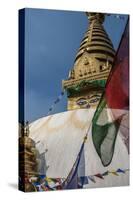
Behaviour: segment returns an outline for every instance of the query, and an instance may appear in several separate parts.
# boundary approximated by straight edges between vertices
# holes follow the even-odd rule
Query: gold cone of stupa
[[[69,72],[69,76],[67,80],[63,80],[62,84],[64,89],[67,91],[68,99],[68,110],[80,108],[92,107],[96,107],[101,95],[104,90],[105,84],[111,68],[113,63],[115,52],[113,45],[109,37],[104,28],[103,24],[106,15],[102,13],[90,13],[86,12],[87,18],[88,16],[89,25],[88,29],[85,34],[79,48],[75,59],[73,68]]]

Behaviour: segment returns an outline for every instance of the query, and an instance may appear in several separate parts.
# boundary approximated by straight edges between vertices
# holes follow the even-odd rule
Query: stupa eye
[[[90,103],[95,103],[99,101],[100,99],[100,95],[96,95],[92,96],[89,102]]]
[[[85,105],[89,102],[84,98],[79,98],[81,99],[78,99],[76,103],[81,106],[81,105]]]

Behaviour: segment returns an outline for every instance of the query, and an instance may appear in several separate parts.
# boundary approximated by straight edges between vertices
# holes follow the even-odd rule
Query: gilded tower
[[[105,15],[101,13],[86,13],[89,21],[89,27],[85,34],[83,39],[81,42],[80,47],[78,51],[75,59],[73,68],[69,71],[69,75],[67,80],[63,80],[62,85],[63,83],[63,88],[67,91],[68,101],[68,107],[67,105],[68,110],[83,108],[96,107],[102,94],[104,90],[106,81],[113,63],[115,52],[113,45],[110,39],[103,26],[104,18],[105,20]]]

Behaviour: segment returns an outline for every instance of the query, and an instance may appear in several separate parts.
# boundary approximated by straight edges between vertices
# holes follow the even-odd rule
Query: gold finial
[[[105,18],[105,14],[101,13],[100,13],[86,12],[86,14],[90,22],[90,24],[95,21],[97,21],[101,23],[102,24],[103,23]]]

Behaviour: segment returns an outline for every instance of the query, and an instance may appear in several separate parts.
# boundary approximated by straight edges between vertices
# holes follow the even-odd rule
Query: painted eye
[[[99,101],[100,100],[100,96],[97,95],[90,98],[92,99],[88,102],[91,103],[95,103]]]
[[[90,103],[94,103],[98,101],[100,99],[95,98],[95,99],[90,100]]]
[[[82,105],[86,105],[88,103],[86,99],[82,98],[77,100],[77,104],[81,106]]]

